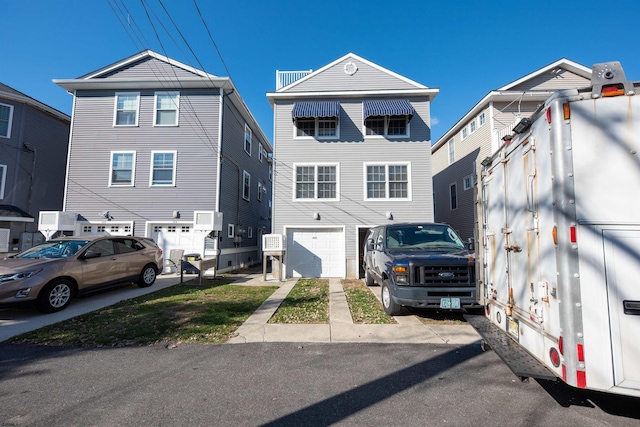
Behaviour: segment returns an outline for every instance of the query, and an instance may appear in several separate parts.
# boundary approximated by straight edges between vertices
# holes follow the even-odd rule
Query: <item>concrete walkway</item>
[[[271,280],[263,281],[261,275],[249,275],[235,283],[246,285],[279,285],[279,289],[274,292],[236,332],[236,336],[226,342],[232,344],[258,342],[291,342],[394,343],[433,343],[463,345],[479,341],[480,337],[470,325],[425,325],[415,315],[395,316],[397,324],[379,325],[365,325],[353,323],[345,294],[340,279],[329,279],[330,289],[330,322],[326,324],[267,324],[269,320],[296,283],[296,279],[280,282]],[[372,287],[371,291],[379,291],[379,287]]]

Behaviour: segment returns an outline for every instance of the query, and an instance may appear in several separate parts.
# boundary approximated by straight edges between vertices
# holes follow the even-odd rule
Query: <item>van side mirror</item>
[[[475,251],[475,241],[473,238],[469,238],[467,242],[467,249],[470,251]]]
[[[374,248],[374,243],[372,239],[368,239],[366,242],[366,247],[367,251],[372,251]]]

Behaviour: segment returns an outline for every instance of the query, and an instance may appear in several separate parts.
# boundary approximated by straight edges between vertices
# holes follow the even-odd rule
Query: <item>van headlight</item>
[[[404,285],[408,284],[408,270],[407,266],[399,265],[395,266],[392,269],[395,274],[395,283],[399,285]]]
[[[21,280],[29,278],[43,270],[42,268],[34,270],[10,274],[0,275],[0,285],[10,282],[15,281]]]

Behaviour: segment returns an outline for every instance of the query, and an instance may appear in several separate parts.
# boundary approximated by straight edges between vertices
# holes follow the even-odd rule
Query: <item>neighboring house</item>
[[[270,232],[271,171],[271,146],[229,78],[216,76],[147,50],[75,79],[53,81],[73,95],[73,122],[70,143],[67,181],[64,202],[64,211],[79,214],[77,232],[81,234],[101,233],[144,236],[156,239],[168,258],[172,248],[213,258],[219,248],[218,268],[223,271],[260,261],[261,234]],[[205,218],[222,213],[222,230],[218,235],[210,230],[199,230],[194,220],[196,211],[206,212]]]
[[[0,82],[0,254],[22,251],[42,241],[43,237],[37,230],[37,222],[38,212],[42,210],[58,210],[62,208],[70,121],[69,116],[34,99]]]
[[[266,94],[274,110],[274,180],[273,232],[286,236],[285,271],[287,277],[360,277],[365,233],[373,226],[392,222],[433,221],[430,160],[431,133],[430,124],[430,104],[438,91],[403,77],[354,54],[350,53],[315,71],[291,72],[277,72],[277,90]]]
[[[433,174],[435,221],[449,223],[465,239],[474,238],[476,216],[476,191],[482,190],[476,186],[479,175],[482,160],[490,155],[504,143],[502,138],[511,134],[514,126],[523,118],[527,118],[556,90],[590,86],[591,69],[567,59],[561,59],[553,63],[489,93],[482,99],[434,144],[431,150]]]

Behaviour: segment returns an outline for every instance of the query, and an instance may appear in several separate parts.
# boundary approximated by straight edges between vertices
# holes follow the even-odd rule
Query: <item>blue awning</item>
[[[401,100],[376,100],[364,101],[363,108],[364,118],[375,116],[412,116],[416,112],[407,99],[403,99]]]
[[[336,101],[317,101],[313,102],[295,102],[292,114],[292,118],[294,121],[298,118],[334,117],[339,117],[340,103]]]

